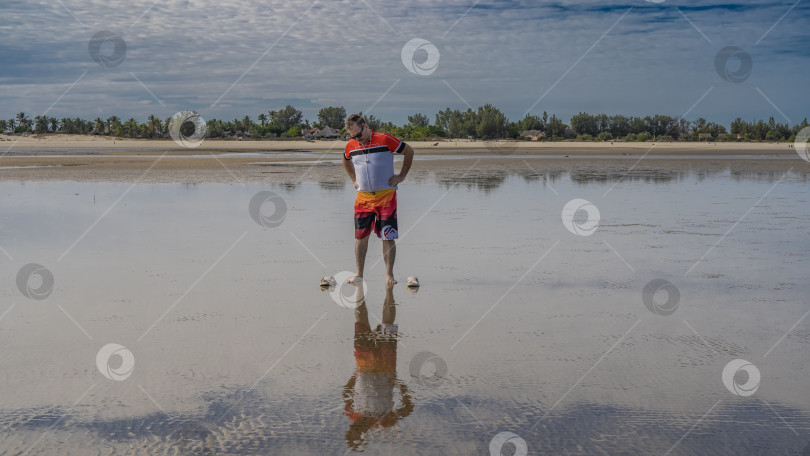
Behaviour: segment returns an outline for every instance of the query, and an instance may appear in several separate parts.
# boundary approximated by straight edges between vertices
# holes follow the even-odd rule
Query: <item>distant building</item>
[[[522,132],[521,132],[519,136],[522,137],[529,138],[532,140],[538,140],[541,138],[545,137],[545,133],[539,130],[527,130]]]
[[[313,135],[315,138],[332,139],[339,138],[341,133],[328,126],[326,126],[316,131]]]
[[[712,137],[711,133],[699,133],[698,135],[699,139],[711,139]]]
[[[305,128],[303,129],[302,130],[302,135],[305,139],[309,140],[314,138],[315,134],[319,130],[316,128],[311,128],[307,129]]]

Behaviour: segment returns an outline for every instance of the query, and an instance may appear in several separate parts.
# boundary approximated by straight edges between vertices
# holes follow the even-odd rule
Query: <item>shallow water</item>
[[[571,168],[551,173],[443,172],[402,185],[399,196],[398,284],[387,295],[379,240],[370,240],[364,308],[353,309],[354,288],[346,286],[331,294],[318,288],[319,278],[353,269],[352,188],[342,179],[282,186],[249,184],[116,184],[7,181],[0,183],[0,342],[0,454],[327,454],[490,454],[490,444],[502,431],[516,434],[503,448],[504,454],[524,443],[529,454],[672,454],[801,454],[810,441],[808,262],[810,210],[806,172],[745,173],[697,167],[676,171],[646,170],[624,175]],[[561,218],[564,205],[579,197],[599,209],[598,225],[587,237],[570,232]],[[724,383],[724,368],[735,359],[747,360],[761,376],[741,372]],[[567,226],[584,234],[591,226],[584,211],[575,211]],[[669,282],[644,303],[644,288],[656,278]],[[418,275],[422,289],[409,293],[403,279]],[[29,263],[45,267],[17,286]],[[259,193],[281,205],[249,203]],[[362,332],[365,309],[371,331]],[[121,364],[130,353],[134,368]]]

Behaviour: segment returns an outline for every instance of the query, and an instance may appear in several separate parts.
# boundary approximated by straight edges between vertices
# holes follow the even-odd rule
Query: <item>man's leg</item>
[[[383,255],[386,268],[386,284],[391,285],[398,283],[394,277],[393,269],[396,255],[396,246],[395,241],[398,237],[397,204],[397,196],[395,190],[390,198],[380,210],[380,217],[382,227],[381,236],[383,247]]]
[[[347,280],[347,283],[360,284],[363,279],[365,261],[370,234],[375,228],[376,215],[371,209],[368,195],[362,193],[358,193],[355,201],[354,210],[355,245],[356,267],[356,275]]]
[[[347,283],[361,283],[364,271],[364,265],[368,246],[369,236],[367,236],[361,239],[356,239],[355,249],[356,261],[356,267],[357,267],[355,276],[347,280]]]
[[[395,240],[382,240],[383,248],[383,254],[384,260],[386,267],[386,284],[396,284],[397,282],[394,278],[393,270],[395,259],[396,251],[396,247]]]

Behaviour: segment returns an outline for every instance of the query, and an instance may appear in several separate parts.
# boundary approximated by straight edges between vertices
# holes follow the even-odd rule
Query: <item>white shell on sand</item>
[[[322,286],[334,286],[337,284],[336,279],[332,276],[325,276],[321,279],[320,284]]]
[[[414,276],[412,276],[407,278],[407,286],[410,287],[418,287],[420,286],[418,278]]]

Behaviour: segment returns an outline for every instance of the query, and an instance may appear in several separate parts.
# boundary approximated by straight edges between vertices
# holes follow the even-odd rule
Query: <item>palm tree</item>
[[[74,128],[78,134],[84,134],[89,133],[86,123],[83,119],[82,119],[78,117],[74,119]]]
[[[223,127],[223,121],[216,119],[212,119],[207,122],[208,132],[208,138],[218,137],[222,137],[226,136]]]
[[[14,132],[16,126],[16,122],[14,118],[12,118],[8,120],[9,130],[10,128],[11,133],[15,133]]]
[[[126,121],[124,125],[124,129],[125,133],[129,135],[130,137],[135,136],[137,129],[138,124],[137,123],[134,118],[131,118]]]
[[[19,112],[16,117],[18,125],[21,126],[25,127],[29,127],[29,125],[30,119],[28,119],[24,112]]]
[[[73,130],[73,121],[68,117],[63,117],[59,122],[59,123],[62,127],[62,133],[66,133],[70,135],[71,135],[76,132],[74,131]]]
[[[35,133],[39,134],[46,133],[48,129],[48,124],[46,116],[39,115],[34,118],[35,124]]]
[[[148,119],[149,137],[153,137],[160,134],[161,130],[161,120],[157,117],[151,114]]]
[[[97,117],[94,121],[94,125],[93,129],[99,134],[104,134],[105,132],[105,124],[104,120],[99,117]]]
[[[267,120],[267,115],[265,115],[264,113],[260,113],[257,118],[260,122],[262,127],[265,127]]]
[[[58,129],[58,121],[57,119],[53,117],[49,117],[48,120],[50,127],[51,132],[56,133]]]
[[[121,125],[120,119],[116,116],[112,116],[107,119],[107,128],[109,132],[118,136],[118,134],[116,133]]]

